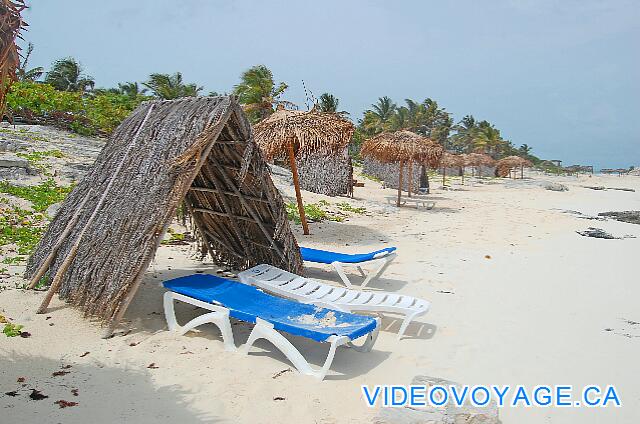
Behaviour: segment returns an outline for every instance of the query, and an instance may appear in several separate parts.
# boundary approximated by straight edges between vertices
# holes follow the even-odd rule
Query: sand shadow
[[[307,241],[315,243],[324,243],[328,245],[344,244],[346,246],[361,246],[369,252],[372,245],[376,246],[390,241],[387,235],[369,227],[356,224],[358,217],[355,217],[350,217],[349,221],[340,223],[332,221],[324,221],[316,223],[310,223],[310,235],[303,235],[299,226],[294,226],[295,237],[300,245],[305,246]],[[350,230],[348,236],[345,235],[347,226]]]
[[[341,288],[345,287],[337,273],[330,265],[317,264],[313,263],[305,263],[304,276],[308,278],[321,281]],[[383,275],[370,281],[364,290],[369,291],[398,291],[408,284],[406,281],[385,278],[383,273]],[[345,267],[346,273],[355,290],[362,290],[361,285],[365,278],[360,275],[354,267]]]
[[[431,324],[418,321],[412,321],[407,328],[400,340],[411,339],[428,340],[433,338],[437,331],[437,326]],[[391,315],[382,317],[381,332],[390,333],[394,336],[396,336],[402,323],[402,317],[390,316]]]
[[[108,366],[101,363],[87,363],[83,360],[76,361],[70,358],[63,362],[37,356],[26,356],[4,351],[0,359],[3,365],[0,375],[2,422],[11,423],[24,423],[109,424],[119,422],[133,422],[143,424],[155,424],[159,422],[194,423],[208,423],[223,422],[221,418],[191,409],[187,397],[194,395],[175,385],[161,386],[154,382],[151,370],[123,366],[119,367]],[[60,400],[78,403],[63,409],[56,402]],[[31,397],[34,389],[47,398],[36,400]],[[63,370],[67,374],[56,376],[51,375],[70,365]],[[109,392],[109,398],[100,395]]]

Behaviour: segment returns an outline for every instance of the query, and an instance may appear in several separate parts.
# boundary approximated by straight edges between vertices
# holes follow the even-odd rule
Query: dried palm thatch
[[[300,111],[280,109],[264,120],[254,126],[254,138],[268,160],[287,154],[289,145],[293,146],[296,158],[310,153],[319,152],[334,154],[341,154],[349,143],[355,128],[351,122],[334,113],[319,112],[315,110],[309,111]]]
[[[464,158],[461,155],[453,154],[449,152],[444,152],[441,158],[440,163],[440,167],[447,168],[458,168],[464,166],[465,164]]]
[[[315,109],[309,112],[280,109],[254,127],[255,139],[268,160],[281,156],[288,156],[295,188],[298,207],[304,234],[308,236],[309,232],[304,210],[296,162],[296,157],[301,158],[314,153],[330,155],[342,154],[350,140],[355,128],[351,122],[342,118],[339,114],[320,112]],[[325,168],[323,174],[327,178],[331,178],[330,169]]]
[[[489,156],[485,154],[477,153],[471,153],[463,155],[464,166],[471,166],[475,167],[484,166],[491,166],[495,165],[495,161]]]
[[[23,0],[0,0],[0,120],[4,117],[6,105],[6,93],[9,88],[11,83],[16,79],[15,71],[20,65],[20,61],[19,48],[16,44],[16,39],[20,38],[20,31],[28,25],[21,19],[21,12],[27,8]]]
[[[379,134],[364,142],[361,149],[361,155],[374,158],[382,162],[406,162],[411,161],[427,163],[430,167],[437,167],[444,150],[439,144],[427,138],[406,130],[402,130],[394,132],[387,132]]]
[[[271,180],[268,168],[257,145],[252,138],[250,125],[234,97],[190,97],[176,100],[144,102],[117,128],[88,174],[69,195],[28,262],[26,277],[38,278],[38,271],[47,270],[53,281],[50,293],[55,291],[56,279],[60,279],[59,295],[88,314],[113,323],[119,320],[135,292],[141,279],[178,207],[183,203],[207,250],[216,261],[241,269],[260,263],[270,263],[300,273],[302,266],[299,249],[290,229],[283,200]],[[73,256],[78,239],[79,247]]]
[[[316,193],[331,196],[343,195],[349,193],[352,182],[352,167],[351,160],[348,154],[331,154],[320,152],[309,153],[296,159],[297,167],[299,171],[300,181],[300,185],[302,189]]]
[[[401,200],[401,195],[403,184],[402,177],[404,172],[402,167],[407,161],[409,169],[408,174],[410,179],[408,185],[409,189],[407,194],[411,197],[413,166],[413,162],[423,163],[432,167],[436,167],[439,162],[444,150],[439,144],[427,138],[406,130],[402,130],[394,132],[379,134],[364,142],[361,149],[362,156],[366,157],[370,157],[379,161],[388,163],[399,162],[399,172],[398,193],[396,205],[400,208]]]
[[[523,175],[523,168],[532,166],[532,164],[529,160],[522,158],[518,156],[509,156],[504,158],[497,161],[496,166],[496,170],[497,176],[502,177],[506,177],[510,175],[512,169],[516,169],[519,168],[521,172],[521,178]]]
[[[464,165],[464,158],[460,155],[453,154],[449,152],[444,152],[441,157],[439,165],[442,169],[443,180],[442,181],[444,187],[446,184],[446,174],[447,168],[457,168],[461,169]],[[462,181],[464,182],[464,173],[462,173],[463,179]]]

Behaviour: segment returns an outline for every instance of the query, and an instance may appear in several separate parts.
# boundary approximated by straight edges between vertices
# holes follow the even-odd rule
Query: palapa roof
[[[498,176],[502,177],[507,176],[512,168],[527,167],[531,167],[533,164],[528,160],[518,156],[508,156],[497,161],[496,165]]]
[[[183,203],[202,240],[203,245],[216,261],[241,269],[261,263],[268,263],[299,273],[302,265],[298,246],[291,232],[283,200],[272,182],[267,165],[251,135],[250,125],[234,97],[190,97],[171,101],[144,102],[116,129],[89,172],[68,196],[28,262],[26,277],[32,276],[59,241],[60,247],[48,271],[51,278],[55,275],[79,236],[83,234],[78,252],[64,276],[59,293],[61,297],[92,315],[107,321],[117,318],[133,295],[178,207]],[[61,237],[77,211],[78,217],[67,237]],[[87,205],[79,209],[84,200]]]
[[[448,152],[444,152],[440,160],[440,167],[451,168],[460,167],[465,165],[464,158],[460,155],[455,154]]]
[[[481,153],[471,153],[463,155],[464,165],[466,166],[491,166],[495,165],[495,160],[488,155]]]
[[[362,146],[361,151],[361,155],[371,157],[382,162],[393,162],[410,161],[424,162],[433,167],[437,166],[444,151],[443,147],[436,142],[410,131],[404,130],[392,132],[383,132],[365,141]]]
[[[324,152],[330,154],[342,152],[351,140],[355,128],[353,124],[336,113],[321,112],[316,110],[305,111],[286,110],[282,109],[276,111],[270,116],[254,126],[254,138],[268,160],[287,153],[289,143],[293,143],[295,156],[303,156],[312,152]]]

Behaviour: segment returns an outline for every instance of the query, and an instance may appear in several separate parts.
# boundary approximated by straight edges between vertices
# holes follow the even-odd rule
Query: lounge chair
[[[356,266],[361,275],[365,278],[360,287],[364,287],[383,272],[383,270],[396,258],[395,247],[391,247],[363,254],[347,254],[328,251],[303,247],[300,248],[302,259],[305,261],[332,265],[335,269],[343,282],[348,288],[353,286],[345,273],[343,267],[347,265]],[[367,273],[364,272],[362,266],[367,266],[369,265],[377,265]]]
[[[256,324],[247,341],[240,351],[246,354],[257,339],[264,338],[274,344],[302,374],[310,375],[322,380],[330,368],[337,347],[346,344],[359,351],[370,351],[378,335],[380,320],[369,317],[321,308],[270,295],[254,287],[234,281],[207,274],[197,274],[166,281],[162,283],[169,291],[164,294],[164,310],[169,330],[183,334],[192,329],[206,323],[213,323],[220,328],[225,349],[231,351],[237,350],[231,328],[230,317],[243,321]],[[288,339],[277,331],[305,337],[320,342],[330,342],[328,355],[322,367],[317,369],[310,365]],[[174,307],[174,301],[181,301],[211,311],[195,318],[182,326],[177,323]],[[364,343],[360,346],[355,346],[351,341],[365,337]]]
[[[393,294],[386,292],[367,292],[336,287],[298,276],[270,265],[262,264],[242,272],[238,276],[243,283],[250,284],[273,294],[322,307],[348,312],[360,311],[364,312],[400,314],[404,317],[398,333],[398,340],[402,337],[411,321],[427,312],[431,306],[428,301],[404,295]]]

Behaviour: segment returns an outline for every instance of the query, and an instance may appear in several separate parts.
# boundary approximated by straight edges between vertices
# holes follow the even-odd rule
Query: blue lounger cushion
[[[396,247],[391,247],[364,254],[349,254],[339,253],[322,250],[303,247],[300,247],[301,254],[304,261],[316,262],[319,263],[330,264],[334,262],[351,263],[360,263],[375,259],[376,255],[384,254],[388,254],[395,251]]]
[[[163,282],[164,287],[173,292],[187,296],[204,302],[218,304],[230,310],[230,316],[243,321],[255,323],[258,317],[273,324],[275,329],[315,340],[320,342],[325,340],[332,335],[346,336],[354,340],[375,330],[376,326],[376,320],[370,317],[326,309],[281,298],[265,293],[254,287],[212,275],[206,274],[195,274],[170,280]],[[325,323],[318,322],[331,313]],[[335,326],[331,316],[335,316]]]

